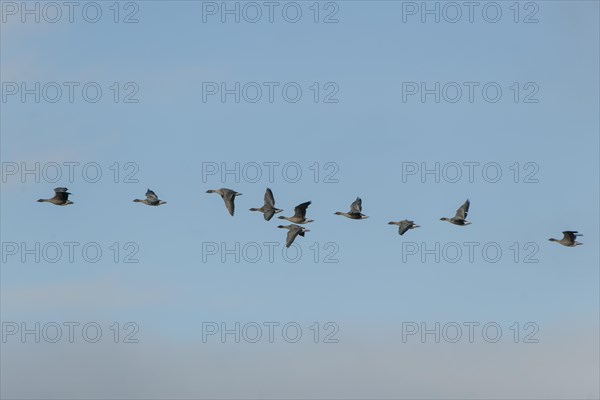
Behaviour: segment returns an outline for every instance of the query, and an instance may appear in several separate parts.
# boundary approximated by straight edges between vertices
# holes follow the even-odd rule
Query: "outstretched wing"
[[[275,213],[275,209],[271,207],[268,207],[268,208],[264,210],[263,215],[265,220],[268,221],[273,217]]]
[[[305,218],[306,214],[306,210],[307,208],[311,203],[311,201],[307,201],[309,202],[302,203],[295,207],[294,212],[295,212],[294,217],[301,218]]]
[[[360,214],[362,211],[362,201],[358,196],[355,201],[351,204],[350,209],[350,213],[353,214]]]
[[[577,236],[582,236],[577,234],[579,233],[576,231],[563,231],[563,239],[566,239],[572,242],[575,242]]]
[[[399,229],[399,235],[403,235],[405,233],[413,226],[413,222],[412,221],[404,220],[400,222]]]
[[[56,187],[58,188],[54,188],[55,193],[63,192],[67,192],[68,190],[67,188],[63,187]]]
[[[301,229],[293,228],[288,231],[286,241],[286,247],[290,247],[292,243],[293,243],[295,239],[302,231]]]
[[[267,188],[264,197],[264,204],[269,206],[273,207],[275,206],[275,202],[273,194],[270,188]]]
[[[223,199],[225,203],[227,209],[230,215],[233,216],[235,207],[234,203],[235,197],[235,192],[231,191],[225,191],[223,195]]]
[[[66,191],[58,191],[56,192],[54,197],[59,200],[65,202],[68,200],[68,196],[71,194],[65,190]]]
[[[465,220],[467,217],[469,209],[470,203],[471,202],[467,199],[463,205],[461,207],[456,210],[456,214],[454,218],[454,219],[459,220]]]
[[[145,195],[146,195],[147,200],[153,202],[153,201],[157,201],[158,199],[157,195],[152,190],[148,189]]]

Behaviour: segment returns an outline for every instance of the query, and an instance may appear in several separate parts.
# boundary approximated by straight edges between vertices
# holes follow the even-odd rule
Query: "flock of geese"
[[[290,247],[298,235],[304,237],[309,230],[297,224],[305,224],[315,221],[306,217],[307,209],[312,201],[308,201],[295,206],[294,215],[290,217],[281,216],[277,218],[293,222],[289,226],[279,225],[278,228],[287,229],[286,247]],[[262,212],[265,221],[270,221],[274,215],[284,211],[275,207],[275,200],[272,190],[267,188],[264,197],[264,205],[259,208],[250,208],[250,211]],[[222,188],[221,189],[209,190],[205,193],[215,193],[221,196],[230,215],[233,216],[235,211],[235,198],[243,194],[230,189]],[[451,218],[444,217],[439,219],[460,226],[472,224],[466,220],[471,202],[467,199],[456,211],[455,215]],[[46,202],[61,206],[73,204],[68,198],[70,194],[67,188],[58,187],[54,189],[55,195],[48,199],[39,199],[38,202]],[[368,216],[362,213],[362,200],[358,197],[352,203],[348,212],[336,212],[335,214],[351,219],[359,220],[368,218]],[[575,239],[582,235],[575,231],[563,231],[563,238],[559,240],[551,237],[549,240],[568,247],[574,247],[582,244]],[[133,202],[137,202],[152,206],[159,206],[167,203],[158,198],[154,191],[148,189],[145,195],[146,199],[134,199]],[[421,227],[409,219],[396,222],[390,221],[389,225],[397,225],[399,235],[405,234],[408,230]]]

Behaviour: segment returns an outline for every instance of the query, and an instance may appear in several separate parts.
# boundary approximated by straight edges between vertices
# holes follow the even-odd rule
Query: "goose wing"
[[[263,211],[263,215],[265,220],[268,221],[273,217],[275,213],[275,209],[272,207],[268,207]]]
[[[413,221],[404,220],[400,222],[399,229],[399,235],[402,235],[408,231],[413,225]]]
[[[360,214],[362,211],[362,201],[358,196],[355,201],[351,204],[350,209],[350,213],[353,214]]]
[[[470,205],[470,201],[467,199],[463,205],[461,207],[456,210],[456,214],[454,218],[454,219],[461,220],[465,220],[467,217]]]
[[[152,201],[151,202],[159,200],[158,199],[158,198],[154,191],[148,189],[145,195],[148,201]]]
[[[290,247],[291,245],[299,234],[303,236],[302,228],[298,227],[293,227],[291,228],[290,228],[287,234],[286,241],[286,247]]]
[[[264,197],[264,204],[270,206],[270,207],[274,207],[275,206],[275,202],[273,194],[270,188],[267,188]]]
[[[577,231],[563,231],[563,241],[564,239],[568,240],[573,243],[574,242],[575,242],[577,236],[579,236]]]
[[[69,197],[70,193],[66,191],[57,191],[55,194],[54,198],[55,198],[61,201],[66,202],[68,199],[68,195]]]
[[[306,214],[306,210],[307,208],[311,203],[311,201],[310,201],[299,204],[295,207],[294,212],[295,212],[294,217],[301,218],[305,218]]]
[[[229,190],[225,190],[227,191],[224,191],[222,196],[226,207],[230,215],[233,216],[235,207],[234,203],[235,197],[235,192]]]

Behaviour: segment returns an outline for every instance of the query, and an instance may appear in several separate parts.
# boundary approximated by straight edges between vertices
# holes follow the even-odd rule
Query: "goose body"
[[[278,228],[287,229],[288,229],[288,231],[286,239],[286,248],[289,248],[294,241],[297,236],[301,236],[304,237],[306,232],[310,231],[310,230],[298,225],[293,224],[287,226],[279,225]]]
[[[67,188],[62,187],[54,188],[55,195],[51,198],[47,199],[40,199],[36,202],[48,202],[60,206],[64,206],[69,205],[74,203],[67,198],[72,193],[69,193]]]
[[[216,193],[220,195],[223,199],[226,207],[230,215],[233,216],[235,209],[235,205],[234,201],[236,196],[242,195],[243,194],[230,189],[222,188],[221,189],[211,190],[207,190],[206,194],[207,193]]]
[[[314,222],[314,220],[306,219],[306,211],[308,207],[312,202],[310,201],[299,204],[294,210],[294,215],[291,217],[279,216],[278,219],[284,219],[296,224],[304,224]]]
[[[134,199],[133,202],[138,202],[151,206],[158,206],[164,204],[166,204],[166,201],[160,200],[157,196],[153,190],[147,189],[147,191],[145,195],[147,197],[144,199]]]
[[[573,247],[584,244],[579,242],[578,241],[577,243],[576,238],[584,235],[578,233],[577,231],[563,231],[563,238],[559,240],[558,240],[554,238],[550,238],[549,241],[557,242],[558,243],[564,246],[571,247]]]
[[[268,221],[277,213],[284,211],[280,209],[275,208],[275,202],[273,194],[270,188],[267,188],[264,197],[264,205],[259,208],[250,208],[250,211],[257,211],[263,213],[264,219]]]
[[[358,196],[355,201],[351,204],[349,213],[339,212],[339,211],[335,213],[335,215],[339,215],[352,219],[365,219],[369,217],[363,214],[362,213],[362,201]]]
[[[456,225],[463,226],[471,224],[471,222],[466,221],[466,217],[467,217],[470,205],[470,201],[467,199],[463,205],[456,210],[455,216],[449,219],[444,217],[439,219],[442,221],[446,221],[452,224]]]
[[[402,235],[408,231],[408,230],[413,229],[420,227],[420,226],[415,224],[414,221],[406,220],[401,220],[403,221],[395,222],[392,221],[387,224],[393,225],[397,225],[399,227],[398,230],[399,235]]]

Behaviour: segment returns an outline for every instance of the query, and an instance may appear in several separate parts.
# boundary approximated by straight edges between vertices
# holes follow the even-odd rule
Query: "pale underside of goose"
[[[69,193],[67,188],[63,187],[58,187],[54,189],[55,194],[52,198],[46,199],[40,199],[36,202],[46,202],[51,203],[55,205],[64,206],[69,205],[74,203],[67,198],[72,193]]]
[[[268,221],[277,213],[284,211],[280,209],[275,208],[275,202],[273,194],[270,188],[267,188],[264,197],[264,205],[259,208],[250,208],[250,211],[257,211],[263,213],[264,219]]]
[[[311,203],[311,200],[306,202],[302,203],[295,207],[294,212],[294,216],[290,217],[281,216],[277,217],[280,219],[284,219],[297,224],[306,224],[314,221],[315,220],[306,219],[306,212],[308,207]]]
[[[405,220],[407,219],[397,222],[390,222],[387,224],[393,225],[397,225],[398,227],[398,231],[399,235],[402,235],[408,231],[408,230],[413,229],[420,227],[420,226],[415,224],[414,221],[408,220]]]
[[[206,194],[207,193],[217,193],[222,197],[226,207],[230,215],[233,216],[235,209],[235,197],[243,194],[230,189],[222,188],[221,189],[211,190],[207,190]]]
[[[161,205],[166,204],[166,201],[160,200],[157,196],[153,190],[147,189],[147,191],[145,194],[146,198],[144,199],[134,199],[133,202],[138,202],[151,206],[157,206]]]
[[[573,247],[584,244],[579,242],[578,241],[577,243],[576,238],[583,235],[578,233],[577,231],[563,231],[563,238],[559,240],[558,240],[554,238],[550,238],[549,241],[557,242],[558,243],[564,246],[571,247]]]
[[[471,224],[471,223],[465,220],[468,214],[470,205],[470,201],[467,199],[461,207],[457,209],[454,217],[449,219],[444,217],[439,219],[442,221],[446,221],[451,223],[455,225],[463,226]]]
[[[306,232],[310,231],[310,230],[298,225],[293,224],[287,226],[279,225],[278,228],[287,229],[288,229],[288,231],[286,239],[286,248],[289,248],[294,241],[297,236],[301,236],[304,237]]]
[[[339,212],[339,211],[335,213],[335,215],[339,215],[352,219],[365,219],[369,217],[363,214],[362,213],[362,201],[358,196],[355,201],[351,204],[349,213]]]

